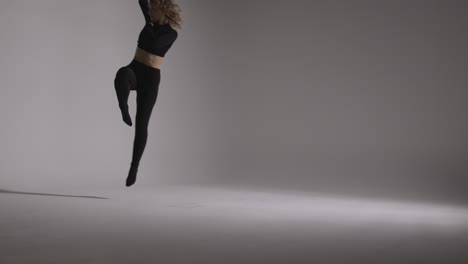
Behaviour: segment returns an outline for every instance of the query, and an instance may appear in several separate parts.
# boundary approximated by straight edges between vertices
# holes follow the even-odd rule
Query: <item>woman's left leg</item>
[[[116,74],[114,81],[114,86],[118,100],[119,107],[121,111],[123,121],[128,125],[132,126],[131,118],[129,114],[127,101],[131,90],[135,90],[137,85],[136,76],[132,68],[128,66],[124,66],[119,69]]]

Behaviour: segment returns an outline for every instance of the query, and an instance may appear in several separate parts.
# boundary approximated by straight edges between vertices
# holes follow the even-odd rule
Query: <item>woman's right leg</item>
[[[131,186],[136,180],[136,176],[139,165],[141,159],[147,142],[148,134],[148,128],[151,115],[157,99],[160,79],[160,71],[152,69],[150,73],[142,75],[142,79],[138,80],[140,81],[137,91],[137,103],[136,120],[135,133],[131,166],[127,179],[126,186]]]
[[[116,74],[114,81],[114,85],[115,89],[118,99],[119,107],[121,111],[123,121],[128,125],[132,126],[131,118],[129,114],[128,107],[128,99],[130,90],[136,90],[137,80],[136,76],[133,70],[128,66],[124,66],[119,69]]]

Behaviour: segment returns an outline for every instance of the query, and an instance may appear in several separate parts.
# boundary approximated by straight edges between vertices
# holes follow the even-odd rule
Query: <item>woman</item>
[[[130,64],[120,68],[117,72],[114,81],[114,85],[123,120],[127,125],[132,126],[132,122],[129,114],[127,101],[131,90],[135,90],[137,94],[137,104],[135,130],[135,136],[133,144],[133,153],[131,165],[126,182],[127,188],[135,183],[138,168],[147,140],[148,126],[153,107],[157,98],[160,80],[160,70],[162,61],[165,55],[178,37],[178,33],[174,28],[181,28],[181,19],[179,6],[172,0],[139,0],[139,4],[143,13],[145,20],[145,25],[139,34],[138,43],[134,57]]]

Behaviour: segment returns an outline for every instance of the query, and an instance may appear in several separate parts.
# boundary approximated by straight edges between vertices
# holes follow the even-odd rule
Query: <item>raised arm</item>
[[[149,15],[149,5],[148,1],[150,0],[139,0],[139,4],[145,19],[146,23],[150,23],[151,21],[151,19]]]

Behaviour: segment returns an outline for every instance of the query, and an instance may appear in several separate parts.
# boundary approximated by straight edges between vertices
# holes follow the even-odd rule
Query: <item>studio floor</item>
[[[468,207],[437,204],[365,199],[356,197],[334,196],[321,193],[300,193],[223,187],[219,186],[181,186],[173,185],[154,188],[138,186],[113,190],[109,189],[63,190],[50,191],[10,189],[4,188],[0,190],[0,253],[0,264],[45,263],[78,264],[93,263],[99,264],[110,263],[204,263],[242,264],[249,263],[370,263],[374,264],[389,263],[468,263]]]

